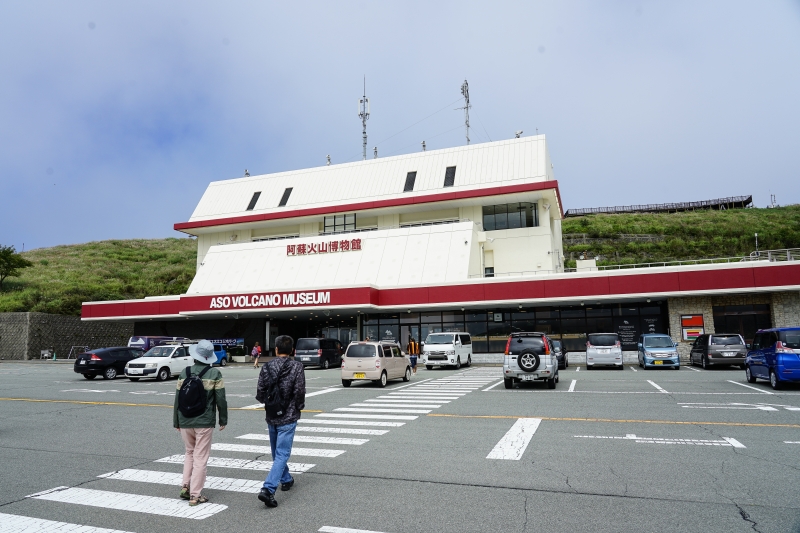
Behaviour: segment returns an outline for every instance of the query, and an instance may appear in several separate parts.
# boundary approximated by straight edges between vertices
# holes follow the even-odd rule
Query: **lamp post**
[[[755,237],[756,255],[758,257],[760,257],[758,246],[758,233],[755,233]]]

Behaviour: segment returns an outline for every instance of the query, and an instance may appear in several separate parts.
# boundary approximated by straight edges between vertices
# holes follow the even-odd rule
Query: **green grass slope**
[[[21,277],[5,279],[0,297],[0,312],[27,311],[74,315],[80,315],[81,302],[139,298],[150,296],[185,293],[194,276],[196,265],[196,240],[168,238],[155,240],[114,240],[31,250],[22,255],[35,266],[21,270]]]
[[[594,215],[564,219],[562,226],[563,235],[585,234],[592,241],[585,244],[569,244],[565,239],[564,250],[568,268],[572,267],[581,253],[588,253],[588,257],[601,256],[600,264],[617,264],[667,261],[721,257],[732,257],[748,255],[755,250],[754,233],[758,233],[759,250],[800,248],[800,205],[768,209],[735,209],[723,211],[700,211],[676,213],[652,213],[605,215]],[[620,238],[620,234],[650,235],[655,237],[655,242],[629,242]]]

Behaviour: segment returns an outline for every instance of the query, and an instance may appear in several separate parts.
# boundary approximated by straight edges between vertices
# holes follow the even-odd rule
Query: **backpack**
[[[264,400],[266,414],[270,418],[276,419],[282,417],[285,413],[287,407],[287,403],[284,399],[280,388],[281,376],[283,375],[284,371],[289,365],[285,362],[274,381],[270,379],[267,384],[266,392]]]
[[[178,408],[185,418],[194,418],[204,413],[206,409],[207,401],[206,391],[201,377],[212,367],[210,365],[205,368],[196,376],[191,374],[191,367],[187,368],[187,377],[183,382],[180,388],[178,398]]]

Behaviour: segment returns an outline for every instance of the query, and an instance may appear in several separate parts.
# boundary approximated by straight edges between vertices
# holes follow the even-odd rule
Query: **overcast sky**
[[[463,112],[458,112],[461,82],[470,81],[472,143],[511,138],[516,130],[545,133],[566,208],[697,200],[752,193],[758,206],[766,206],[772,191],[781,205],[800,201],[800,1],[695,1],[353,2],[5,1],[0,7],[0,243],[26,249],[104,239],[177,236],[172,224],[188,219],[209,181],[265,173],[324,165],[327,153],[335,163],[361,159],[361,126],[356,111],[365,75],[372,115],[368,123],[370,156],[376,143],[381,157],[417,151],[423,139],[431,149],[464,145]]]

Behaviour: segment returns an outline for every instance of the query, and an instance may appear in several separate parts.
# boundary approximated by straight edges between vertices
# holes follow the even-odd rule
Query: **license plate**
[[[128,372],[130,374],[142,374],[142,369],[129,369]]]
[[[310,361],[310,357],[301,357],[301,361]]]
[[[610,350],[599,349],[598,352],[598,353],[602,354],[606,354],[610,353]]]
[[[79,363],[79,365],[85,365],[86,363],[86,361],[85,360],[81,360]]]
[[[736,355],[736,353],[726,352],[724,352],[723,355],[725,357],[732,357]]]
[[[354,379],[366,379],[366,377],[365,373],[354,373],[353,376]]]
[[[523,381],[533,381],[535,380],[535,376],[527,375],[525,375],[521,377],[522,382]]]
[[[654,361],[654,364],[658,365],[662,365],[663,363],[663,361],[657,360],[658,361]]]

